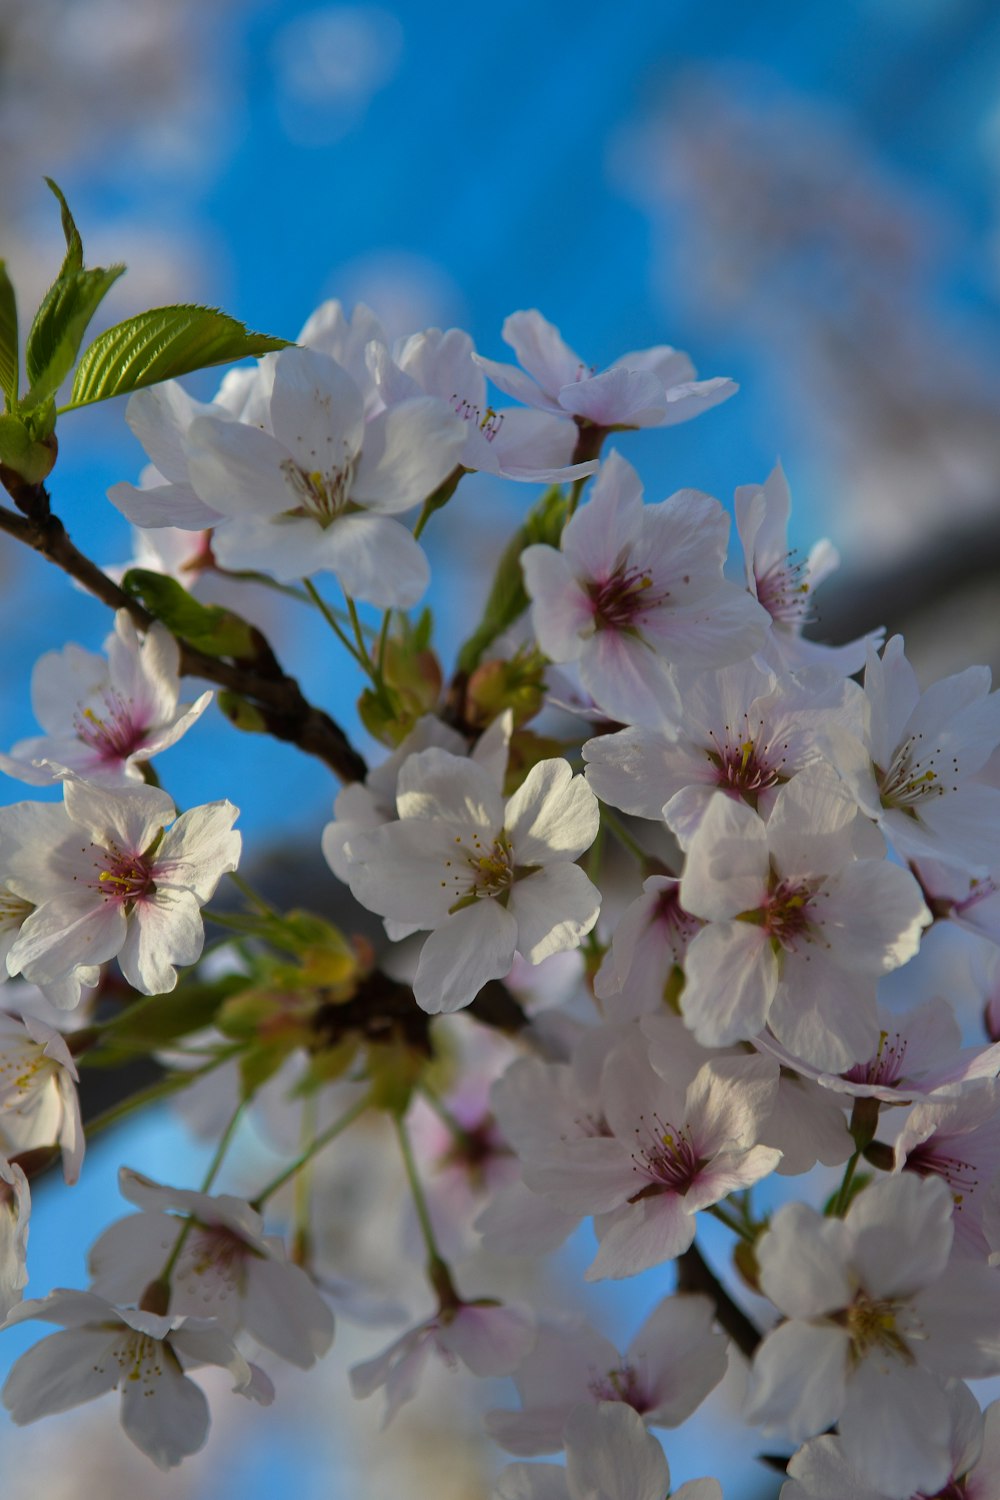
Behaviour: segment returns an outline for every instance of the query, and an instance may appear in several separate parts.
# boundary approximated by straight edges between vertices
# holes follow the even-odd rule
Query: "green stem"
[[[369,1108],[369,1099],[367,1094],[350,1108],[322,1133],[286,1168],[275,1177],[253,1200],[253,1205],[259,1212],[265,1203],[282,1187],[298,1173],[324,1147],[344,1131]]]
[[[861,1150],[855,1150],[846,1165],[843,1177],[834,1207],[834,1217],[843,1218],[849,1202],[850,1187],[861,1155]]]
[[[706,1211],[723,1224],[741,1239],[753,1245],[755,1237],[746,1225],[731,1217],[722,1204],[718,1203],[708,1207]]]
[[[257,934],[260,930],[260,918],[228,913],[221,913],[206,907],[203,910],[203,918],[221,927],[243,934]]]
[[[427,1254],[427,1277],[438,1298],[440,1310],[457,1309],[462,1304],[453,1282],[449,1266],[440,1253],[423,1188],[417,1170],[409,1137],[401,1116],[396,1114],[393,1119],[410,1188]]]
[[[205,1174],[199,1191],[204,1194],[210,1191],[240,1120],[246,1103],[246,1099],[240,1099],[224,1130]],[[157,1280],[162,1287],[168,1288],[181,1253],[195,1221],[194,1216],[188,1215],[181,1224],[179,1232],[162,1270]]]
[[[649,855],[625,827],[618,817],[602,804],[601,809],[601,821],[602,827],[606,826],[620,844],[643,864],[649,863]]]
[[[575,513],[583,489],[586,483],[586,475],[573,481],[567,506],[566,516],[567,523]]]
[[[375,668],[369,656],[365,641],[361,622],[354,599],[350,596],[345,594],[345,602],[353,630],[359,659],[364,665],[367,672],[377,681]]]
[[[303,584],[310,598],[341,642],[353,658],[369,676],[372,670],[366,653],[359,654],[356,647],[339,624],[334,611],[330,608],[309,579],[305,577]]]
[[[385,660],[392,610],[386,608],[379,635],[376,656],[376,668],[379,681],[384,683]]]
[[[257,907],[261,914],[271,918],[278,917],[279,913],[261,896],[254,890],[246,880],[235,871],[228,871],[228,877],[250,904]]]
[[[100,1113],[86,1123],[86,1133],[88,1140],[119,1120],[125,1118],[135,1110],[169,1097],[207,1074],[242,1050],[241,1044],[235,1044],[214,1057],[202,1067],[190,1071],[173,1072]]]

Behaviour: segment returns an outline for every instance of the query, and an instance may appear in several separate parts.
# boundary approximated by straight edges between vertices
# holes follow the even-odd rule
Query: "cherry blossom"
[[[242,840],[232,829],[238,810],[226,801],[189,810],[176,819],[171,799],[157,788],[139,785],[110,790],[72,779],[64,783],[64,833],[54,849],[42,843],[53,810],[41,804],[21,804],[0,813],[0,861],[4,859],[3,829],[19,844],[8,889],[33,905],[7,955],[8,972],[22,974],[43,986],[69,980],[75,972],[117,957],[125,979],[144,994],[164,993],[177,985],[176,964],[192,964],[200,957],[205,937],[199,908],[211,897],[222,874],[236,868]]]
[[[105,643],[106,659],[73,644],[39,659],[32,676],[32,700],[35,713],[47,734],[17,743],[8,755],[0,755],[0,768],[23,781],[43,785],[59,778],[67,769],[94,783],[115,786],[143,780],[142,764],[177,741],[205,711],[213,695],[207,690],[192,704],[179,704],[179,646],[164,626],[155,621],[141,641],[127,610],[117,611],[114,631]]]
[[[664,1500],[669,1493],[673,1500],[723,1500],[718,1482],[708,1478],[689,1481],[671,1492],[669,1466],[660,1446],[646,1430],[639,1415],[623,1403],[600,1402],[596,1408],[582,1405],[573,1411],[566,1424],[564,1437],[567,1460],[565,1469],[551,1464],[513,1464],[502,1472],[493,1493],[493,1500]]]
[[[990,1268],[963,1261],[960,1271],[947,1268],[953,1234],[951,1196],[942,1182],[907,1174],[870,1186],[855,1199],[844,1220],[825,1218],[802,1202],[781,1207],[757,1247],[761,1287],[787,1319],[767,1336],[754,1358],[745,1414],[769,1435],[779,1434],[797,1442],[838,1423],[844,1457],[878,1490],[899,1500],[918,1491],[934,1495],[946,1481],[952,1464],[947,1377],[978,1377],[1000,1372],[1000,1285]]]
[[[209,1426],[209,1407],[202,1390],[184,1372],[186,1368],[210,1365],[228,1369],[234,1378],[234,1390],[266,1405],[273,1399],[273,1390],[264,1373],[246,1361],[220,1326],[212,1319],[162,1316],[133,1308],[120,1308],[92,1292],[57,1289],[44,1299],[21,1302],[8,1316],[8,1324],[35,1318],[60,1325],[62,1331],[45,1337],[16,1361],[2,1389],[2,1399],[15,1423],[23,1425],[121,1389],[121,1421],[126,1434],[160,1469],[168,1470],[204,1446]]]
[[[93,1290],[117,1303],[134,1303],[165,1262],[185,1225],[189,1224],[171,1279],[171,1313],[215,1318],[231,1337],[243,1329],[261,1345],[301,1368],[308,1368],[331,1346],[334,1318],[305,1271],[286,1259],[281,1239],[264,1235],[260,1215],[244,1201],[227,1194],[215,1196],[163,1186],[137,1172],[123,1168],[118,1179],[123,1197],[143,1211],[112,1224],[93,1245],[88,1258]]]
[[[367,908],[395,921],[434,931],[424,944],[414,980],[416,1000],[427,1012],[452,1011],[469,1004],[486,982],[509,974],[516,950],[532,963],[578,944],[597,919],[600,895],[573,861],[592,844],[598,825],[597,801],[581,776],[573,776],[567,761],[555,759],[537,763],[506,805],[491,774],[475,762],[432,748],[409,757],[398,774],[397,819],[367,834],[351,889]]]
[[[575,418],[605,430],[667,426],[689,420],[727,399],[738,390],[734,382],[722,377],[698,382],[688,356],[666,345],[623,355],[600,374],[586,364],[564,342],[558,330],[535,309],[512,313],[503,324],[502,338],[515,352],[522,369],[476,356],[476,361],[501,391],[539,410]]]
[[[959,1098],[929,1099],[917,1104],[909,1114],[895,1144],[895,1169],[941,1178],[951,1190],[954,1207],[954,1254],[986,1259],[992,1248],[984,1229],[983,1216],[989,1201],[989,1191],[1000,1177],[1000,1084],[993,1076],[970,1086]]]
[[[676,878],[653,875],[643,881],[643,894],[627,908],[618,920],[609,949],[594,979],[594,990],[607,1020],[621,1022],[661,1011],[667,995],[679,990],[688,946],[704,923],[684,910],[679,900],[680,883]]]
[[[29,1013],[20,1019],[0,1011],[0,1149],[7,1158],[39,1147],[57,1146],[61,1149],[65,1181],[72,1185],[78,1179],[84,1155],[85,1141],[77,1090],[78,1072],[65,1040],[57,1031]]]
[[[726,1370],[726,1340],[713,1329],[713,1306],[705,1297],[686,1295],[664,1298],[650,1313],[622,1356],[605,1337],[583,1322],[540,1324],[536,1344],[515,1373],[515,1382],[522,1405],[521,1411],[492,1411],[486,1417],[487,1430],[507,1451],[527,1457],[558,1450],[562,1446],[563,1429],[574,1408],[581,1403],[620,1402],[636,1411],[647,1425],[672,1428],[682,1425],[723,1377]]]
[[[631,466],[614,451],[601,467],[590,498],[564,528],[559,549],[539,544],[527,547],[520,557],[531,602],[533,626],[542,650],[556,663],[578,662],[583,685],[607,716],[625,723],[654,724],[683,717],[673,667],[712,668],[745,659],[764,645],[769,622],[766,612],[742,589],[722,578],[730,521],[716,499],[693,490],[682,490],[657,505],[643,505],[641,481]]]
[[[0,1318],[5,1319],[16,1305],[22,1300],[23,1290],[28,1281],[26,1260],[31,1206],[31,1196],[24,1170],[15,1162],[11,1163],[0,1155]]]

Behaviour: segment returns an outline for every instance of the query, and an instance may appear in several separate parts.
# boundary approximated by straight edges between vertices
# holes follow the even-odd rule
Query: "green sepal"
[[[843,1204],[840,1203],[841,1195],[841,1188],[836,1189],[827,1199],[822,1211],[825,1217],[833,1217],[839,1213],[843,1216],[857,1197],[874,1179],[874,1173],[859,1171],[852,1176]]]
[[[37,312],[26,340],[25,361],[29,390],[21,404],[26,408],[32,407],[57,390],[72,369],[85,333],[97,309],[112,285],[125,272],[124,264],[107,268],[81,269],[59,277],[46,294]]]
[[[13,472],[30,485],[40,485],[50,472],[55,463],[57,451],[54,441],[37,441],[24,421],[11,414],[1,414],[0,419],[0,467]]]
[[[253,733],[264,733],[268,731],[267,721],[259,709],[247,699],[236,692],[225,690],[218,693],[217,704],[221,712],[233,726],[244,732]]]
[[[511,539],[501,556],[479,626],[458,653],[458,667],[461,672],[469,674],[478,666],[486,649],[525,612],[530,602],[523,583],[520,559],[525,547],[538,543],[558,547],[567,511],[567,497],[559,486],[551,486],[529,513],[524,522]]]
[[[59,275],[62,278],[82,269],[84,264],[82,240],[66,200],[61,190],[52,178],[45,177],[45,182],[56,198],[60,206],[62,227],[67,248]]]
[[[250,331],[244,324],[218,310],[195,305],[175,305],[147,311],[119,323],[98,336],[81,357],[74,380],[70,405],[76,407],[104,400],[205,368],[249,357],[256,357],[288,347],[289,341]]]
[[[171,993],[143,998],[130,1005],[103,1028],[99,1047],[84,1054],[86,1066],[117,1066],[138,1054],[145,1055],[180,1038],[202,1030],[214,1022],[219,1010],[229,998],[248,985],[246,975],[230,974],[210,982],[184,981]]]
[[[5,262],[0,260],[0,387],[3,391],[8,409],[14,406],[18,398],[19,356],[17,310],[15,292],[7,272]]]
[[[173,578],[145,569],[131,569],[124,575],[121,585],[124,592],[139,602],[157,619],[162,621],[177,638],[210,656],[252,660],[257,653],[253,627],[237,615],[219,606],[202,605]]]

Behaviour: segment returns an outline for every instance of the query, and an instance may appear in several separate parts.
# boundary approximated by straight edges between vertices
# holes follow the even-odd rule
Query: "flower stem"
[[[439,1250],[424,1191],[417,1170],[408,1134],[401,1115],[394,1115],[393,1120],[399,1142],[404,1165],[427,1254],[427,1274],[432,1287],[438,1296],[441,1309],[460,1306],[461,1301],[453,1285],[449,1268]]]
[[[334,612],[327,604],[309,578],[303,578],[303,584],[310,598],[348,652],[367,674],[371,675],[372,669],[365,651],[360,652],[341,627]]]
[[[204,1194],[210,1191],[239,1123],[247,1101],[241,1098],[227,1123],[206,1171],[199,1191]],[[157,1279],[159,1286],[167,1290],[181,1253],[195,1221],[189,1214],[184,1220],[165,1264]]]
[[[853,1179],[861,1154],[861,1150],[855,1150],[846,1165],[843,1178],[833,1207],[833,1216],[840,1218],[844,1216],[850,1201],[850,1190]]]
[[[602,804],[601,809],[601,824],[609,829],[615,839],[643,865],[647,864],[649,860],[649,855],[627,829],[618,817]]]
[[[329,1127],[314,1138],[310,1145],[287,1167],[280,1172],[253,1200],[253,1206],[259,1211],[272,1196],[307,1165],[319,1151],[349,1127],[370,1106],[367,1094],[355,1103]]]

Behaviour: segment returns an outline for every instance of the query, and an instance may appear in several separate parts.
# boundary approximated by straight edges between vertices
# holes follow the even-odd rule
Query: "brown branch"
[[[761,1341],[761,1333],[729,1294],[705,1261],[696,1245],[692,1244],[678,1259],[677,1292],[706,1294],[714,1303],[719,1324],[748,1359],[752,1357]]]
[[[293,743],[329,766],[343,783],[363,780],[367,768],[364,760],[332,718],[305,698],[296,680],[284,672],[262,635],[254,663],[231,662],[207,655],[180,641],[182,675],[201,677],[248,700],[257,710],[267,731],[277,739]],[[33,549],[60,568],[111,609],[126,609],[139,627],[145,630],[153,623],[153,617],[74,546],[60,519],[47,512],[47,502],[34,507],[34,515],[21,515],[0,506],[0,530]]]

